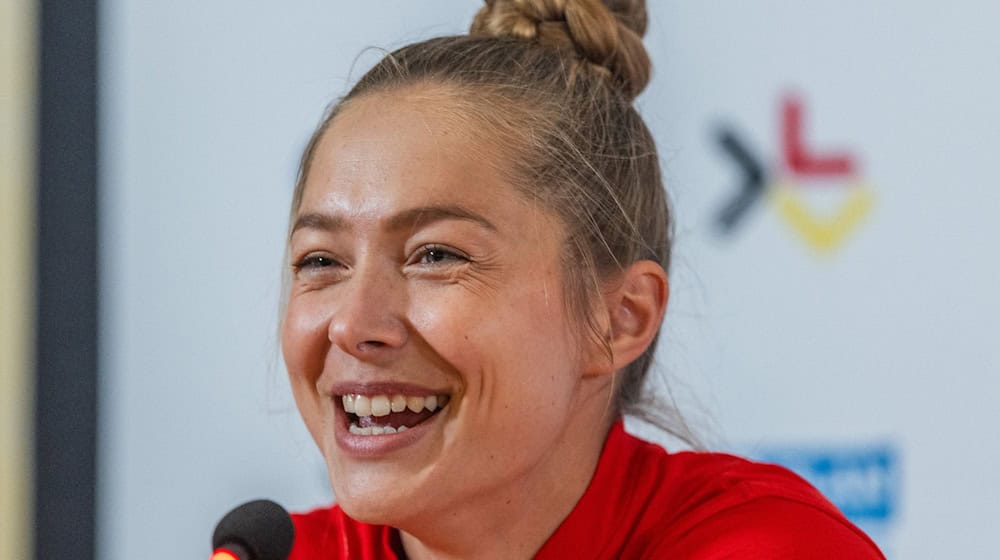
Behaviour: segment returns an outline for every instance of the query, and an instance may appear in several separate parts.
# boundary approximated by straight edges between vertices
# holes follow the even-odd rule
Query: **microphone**
[[[212,538],[213,553],[210,560],[286,560],[291,551],[294,538],[294,526],[288,513],[283,507],[272,501],[263,499],[249,502],[234,509],[224,516],[217,525]]]

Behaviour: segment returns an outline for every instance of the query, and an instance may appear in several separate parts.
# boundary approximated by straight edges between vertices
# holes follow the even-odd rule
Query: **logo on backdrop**
[[[766,167],[747,141],[739,136],[731,127],[722,127],[717,130],[717,141],[724,154],[740,172],[742,180],[731,197],[722,205],[716,216],[716,223],[723,234],[730,234],[747,219],[750,210],[766,199],[770,201],[780,217],[803,242],[820,252],[831,252],[840,246],[859,226],[872,208],[874,197],[855,156],[847,151],[825,151],[809,145],[805,133],[805,107],[801,98],[789,94],[782,100],[779,120],[781,147],[780,163],[770,168]]]
[[[896,517],[899,505],[900,463],[895,446],[886,444],[863,446],[840,446],[831,448],[783,446],[755,450],[750,454],[759,460],[782,465],[803,477],[815,486],[849,518],[857,524],[869,529],[884,527]]]

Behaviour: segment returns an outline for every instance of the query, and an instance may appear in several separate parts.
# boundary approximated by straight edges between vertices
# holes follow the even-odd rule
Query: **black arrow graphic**
[[[736,164],[741,170],[743,177],[743,181],[737,194],[723,206],[716,219],[717,224],[723,233],[730,233],[764,192],[766,185],[765,171],[744,143],[739,139],[734,131],[726,127],[720,127],[717,131],[716,137],[718,145]]]

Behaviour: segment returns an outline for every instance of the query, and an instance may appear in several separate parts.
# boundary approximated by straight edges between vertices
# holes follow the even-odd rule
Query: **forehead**
[[[370,213],[408,206],[451,203],[459,201],[469,204],[490,206],[502,201],[527,205],[529,201],[504,178],[501,149],[474,132],[474,125],[457,110],[451,96],[440,92],[416,89],[402,92],[370,94],[349,102],[334,119],[317,144],[307,178],[301,208],[336,210],[348,210],[354,213]]]

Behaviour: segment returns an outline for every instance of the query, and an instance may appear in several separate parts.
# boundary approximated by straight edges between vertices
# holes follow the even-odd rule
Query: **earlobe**
[[[610,325],[610,344],[613,355],[613,367],[615,371],[622,369],[643,354],[654,339],[661,325],[669,295],[669,285],[666,273],[660,265],[652,261],[644,260],[634,263],[625,269],[612,290],[606,293],[605,297]]]

